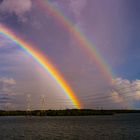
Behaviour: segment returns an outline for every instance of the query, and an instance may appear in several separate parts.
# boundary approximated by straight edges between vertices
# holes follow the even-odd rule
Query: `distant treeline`
[[[17,111],[10,111],[0,110],[0,116],[83,116],[98,115],[112,115],[120,113],[140,113],[140,110],[100,110],[84,109],[68,109],[64,110],[41,110],[25,111],[15,110]]]

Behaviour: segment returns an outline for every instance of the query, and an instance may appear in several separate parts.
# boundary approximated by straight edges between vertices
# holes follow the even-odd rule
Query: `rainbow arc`
[[[47,57],[47,56],[42,55],[36,48],[31,45],[15,35],[14,33],[5,26],[4,25],[0,25],[0,34],[2,34],[2,35],[16,43],[17,45],[30,55],[39,65],[40,66],[50,75],[53,79],[61,88],[68,97],[72,102],[75,107],[79,109],[81,108],[81,105],[77,97],[76,96],[76,95],[72,89],[60,73],[53,65]]]
[[[71,21],[69,17],[68,17],[62,12],[58,6],[53,5],[51,1],[49,0],[38,0],[36,1],[41,10],[46,11],[44,12],[48,13],[59,23],[70,33],[72,33],[72,37],[80,44],[79,46],[87,53],[89,57],[91,57],[93,61],[97,64],[97,66],[107,79],[108,79],[111,83],[113,78],[115,77],[110,67],[103,57],[102,56],[99,51],[97,47],[94,45],[93,44],[79,28],[75,26],[75,24]]]

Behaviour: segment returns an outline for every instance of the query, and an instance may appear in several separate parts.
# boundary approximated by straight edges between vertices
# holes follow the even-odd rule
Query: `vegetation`
[[[40,110],[26,111],[22,111],[18,110],[14,111],[11,110],[11,111],[0,110],[0,116],[83,116],[98,115],[111,115],[121,113],[140,113],[140,110],[100,110],[84,109],[68,109],[64,110],[43,110],[45,111]]]

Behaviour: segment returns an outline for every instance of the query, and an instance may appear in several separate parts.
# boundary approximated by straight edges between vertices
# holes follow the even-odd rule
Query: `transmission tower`
[[[31,110],[31,95],[29,93],[27,96],[27,112],[30,112]]]
[[[41,111],[45,111],[45,97],[46,96],[42,95],[40,100],[41,104]]]

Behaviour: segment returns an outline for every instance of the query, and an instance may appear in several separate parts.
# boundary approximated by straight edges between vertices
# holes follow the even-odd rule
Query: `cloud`
[[[0,104],[2,108],[5,108],[5,106],[7,110],[8,106],[11,106],[13,101],[13,98],[12,98],[15,94],[14,89],[15,91],[16,82],[13,78],[1,77],[0,78]]]
[[[0,80],[0,93],[4,94],[4,93],[8,95],[9,94],[13,94],[13,91],[15,87],[16,83],[16,81],[12,78],[1,77]]]
[[[32,1],[30,0],[5,0],[1,3],[0,7],[0,11],[4,13],[14,14],[22,21],[26,21],[26,17],[24,15],[25,13],[30,11],[32,6]]]
[[[135,80],[131,81],[127,79],[120,78],[116,78],[116,80],[115,78],[112,84],[112,93],[111,93],[113,101],[117,103],[120,103],[121,102],[125,104],[125,105],[132,102],[134,103],[135,101],[139,101],[140,99],[140,80]]]
[[[75,13],[76,18],[80,19],[79,18],[81,17],[81,13],[84,8],[86,4],[87,0],[70,0],[70,5],[69,6],[71,10],[72,8],[74,15]]]
[[[124,102],[124,99],[120,96],[118,92],[114,91],[111,93],[112,98],[115,103],[119,103]]]
[[[5,48],[6,47],[11,48],[11,45],[13,48],[13,44],[14,44],[12,40],[5,38],[4,35],[0,35],[0,48]]]
[[[4,0],[0,0],[0,5],[3,1]]]

